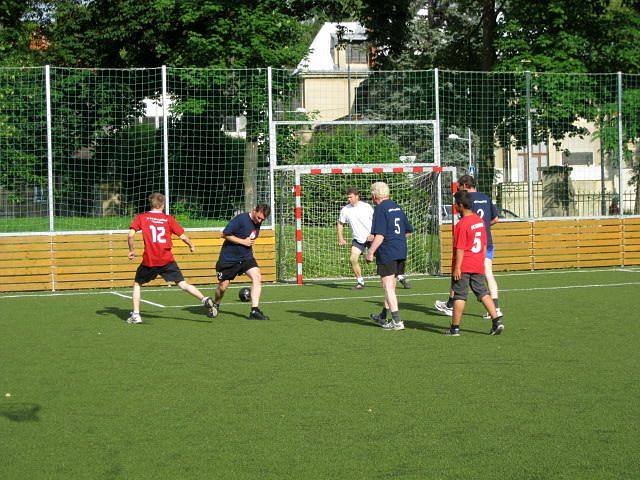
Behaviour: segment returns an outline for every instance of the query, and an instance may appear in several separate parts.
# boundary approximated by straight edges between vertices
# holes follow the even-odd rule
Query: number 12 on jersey
[[[165,227],[157,227],[153,225],[149,225],[152,235],[152,239],[153,243],[166,243],[166,239],[165,236],[166,234]]]

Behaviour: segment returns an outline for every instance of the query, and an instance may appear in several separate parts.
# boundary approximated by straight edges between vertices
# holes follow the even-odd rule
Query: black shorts
[[[454,293],[454,300],[466,300],[469,286],[478,299],[479,300],[489,293],[486,283],[486,278],[484,274],[474,273],[462,273],[461,278],[456,281],[452,281],[452,289]]]
[[[217,274],[218,281],[233,280],[237,276],[245,273],[252,268],[259,267],[254,257],[243,261],[230,263],[225,263],[217,262],[215,267]]]
[[[370,247],[371,246],[371,242],[367,241],[368,242],[361,243],[354,239],[352,239],[352,246],[357,248],[358,249],[362,252],[364,252],[365,249]]]
[[[179,283],[185,279],[175,260],[163,266],[147,266],[140,264],[136,272],[135,278],[135,282],[141,285],[149,282],[155,279],[160,274],[165,281]]]
[[[386,264],[377,264],[377,274],[382,277],[393,275],[397,276],[399,275],[403,275],[405,271],[405,259],[400,260],[394,260]]]

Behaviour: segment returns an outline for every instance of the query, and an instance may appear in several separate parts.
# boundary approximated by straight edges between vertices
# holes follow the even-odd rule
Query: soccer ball
[[[243,288],[239,290],[239,297],[240,301],[245,302],[246,302],[250,301],[251,297],[251,292],[250,288],[246,287]]]

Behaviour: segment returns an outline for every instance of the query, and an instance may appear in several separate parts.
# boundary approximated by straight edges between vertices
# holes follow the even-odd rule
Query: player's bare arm
[[[461,268],[463,261],[464,254],[464,250],[462,249],[456,249],[456,257],[455,262],[454,269],[452,273],[453,279],[457,281],[458,280],[460,279],[462,275]]]
[[[374,255],[377,250],[383,242],[384,240],[384,235],[376,234],[373,239],[371,246],[368,251],[367,254],[366,259],[368,262],[372,262],[374,257]]]
[[[195,247],[186,234],[183,233],[183,234],[179,236],[180,240],[182,240],[189,248],[191,252],[195,252]]]
[[[129,260],[133,260],[135,258],[134,243],[134,237],[136,233],[137,232],[133,229],[129,229],[128,240],[129,253],[128,256]]]
[[[342,223],[338,221],[337,224],[338,242],[340,246],[344,246],[347,242],[345,240],[343,236],[343,233],[344,227]]]

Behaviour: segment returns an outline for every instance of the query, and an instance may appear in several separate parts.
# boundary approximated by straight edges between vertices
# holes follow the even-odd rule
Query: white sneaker
[[[135,314],[132,312],[131,312],[130,316],[126,321],[126,323],[131,324],[139,324],[143,323],[141,316],[139,314]]]
[[[486,319],[490,320],[491,318],[490,314],[487,311],[483,316],[484,319]],[[496,308],[496,310],[498,317],[502,317],[503,316],[500,308]]]
[[[437,300],[434,305],[437,310],[448,316],[452,316],[453,314],[453,309],[447,306],[447,302],[443,301]]]
[[[385,323],[381,325],[382,328],[389,331],[394,330],[404,330],[405,328],[403,321],[395,322],[392,320],[390,320]]]

